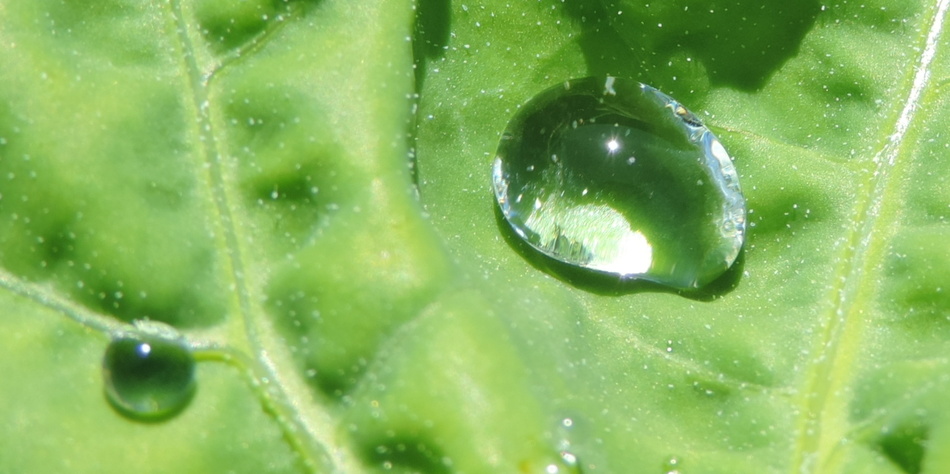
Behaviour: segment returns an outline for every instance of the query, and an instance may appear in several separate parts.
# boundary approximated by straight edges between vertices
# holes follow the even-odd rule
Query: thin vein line
[[[880,407],[850,429],[848,439],[852,440],[874,436],[880,432],[885,423],[899,408],[916,407],[923,405],[917,401],[931,392],[935,385],[946,382],[947,378],[930,380],[927,384],[910,387],[889,403]],[[935,366],[943,372],[950,366],[950,359],[943,357],[934,357],[916,360],[915,362]]]
[[[859,324],[860,312],[855,310],[854,295],[860,291],[865,274],[875,262],[869,260],[871,242],[880,243],[884,238],[883,232],[876,232],[876,227],[882,224],[880,219],[881,209],[886,200],[888,184],[892,181],[893,171],[918,108],[918,103],[928,85],[939,38],[942,31],[950,0],[938,0],[924,48],[917,63],[912,85],[891,133],[880,150],[871,160],[875,165],[871,175],[872,181],[863,197],[856,205],[855,222],[860,223],[853,228],[845,242],[844,254],[829,296],[830,315],[810,367],[804,390],[792,468],[792,472],[812,472],[819,468],[824,460],[822,450],[822,417],[829,401],[836,394],[828,380],[832,380],[837,364],[846,364],[842,339],[848,335],[844,328],[849,324]]]
[[[223,167],[224,157],[209,110],[210,104],[208,91],[212,74],[202,72],[195,56],[196,50],[189,34],[189,26],[182,11],[181,0],[171,0],[172,11],[193,101],[196,112],[197,132],[218,221],[228,251],[224,252],[229,266],[238,302],[238,316],[245,325],[245,334],[254,351],[255,383],[265,386],[264,390],[255,390],[284,433],[285,437],[300,455],[308,469],[314,472],[336,469],[332,466],[341,462],[340,448],[329,425],[330,417],[321,411],[314,416],[325,425],[322,431],[312,424],[313,420],[302,415],[303,409],[313,403],[310,399],[295,397],[285,388],[286,382],[283,372],[269,355],[258,334],[258,329],[267,330],[255,326],[255,318],[261,310],[250,301],[252,288],[245,278],[247,266],[238,226],[235,222]],[[324,446],[334,447],[333,452],[329,452]]]
[[[889,422],[893,422],[895,413],[907,408],[920,406],[925,396],[933,392],[934,388],[950,381],[950,376],[939,378],[911,388],[889,403],[879,407],[864,419],[856,423],[840,441],[836,443],[829,453],[828,458],[841,458],[846,456],[847,451],[853,444],[855,440],[862,440],[873,439],[881,434],[887,427]],[[928,358],[917,361],[941,366],[943,370],[949,361],[945,358]]]
[[[210,183],[213,201],[218,215],[219,225],[224,231],[225,245],[232,251],[226,252],[235,286],[235,292],[239,303],[240,316],[246,323],[246,334],[252,344],[256,347],[258,343],[256,336],[250,327],[249,318],[253,308],[247,293],[248,287],[244,277],[244,262],[226,190],[226,184],[222,169],[223,158],[209,113],[210,103],[208,93],[210,75],[202,73],[194,53],[195,49],[188,32],[188,26],[181,8],[181,0],[172,0],[177,36],[183,52],[194,107],[197,112],[197,133],[202,150],[202,156]]]
[[[52,310],[60,313],[88,328],[113,336],[126,332],[130,326],[119,321],[99,314],[81,305],[59,296],[51,288],[28,282],[0,268],[0,287]]]
[[[670,372],[692,374],[699,378],[703,378],[708,381],[718,383],[739,391],[747,391],[760,393],[783,394],[789,394],[789,387],[764,385],[760,383],[744,380],[738,377],[714,370],[707,366],[698,363],[695,359],[683,356],[675,351],[665,351],[655,344],[651,344],[638,334],[632,333],[626,335],[625,342],[638,353],[647,355],[677,369]]]
[[[915,75],[912,88],[896,125],[894,133],[890,136],[887,146],[876,156],[875,161],[879,162],[881,158],[887,157],[888,165],[893,165],[896,161],[900,146],[906,134],[912,120],[917,110],[917,104],[927,85],[931,74],[930,67],[936,54],[937,44],[942,31],[946,12],[950,3],[946,0],[938,0],[938,6],[934,21],[927,38],[925,48]]]
[[[286,9],[284,13],[278,14],[270,24],[241,46],[230,51],[217,61],[213,71],[209,75],[209,76],[260,49],[270,42],[274,35],[282,29],[296,13],[300,11],[303,7],[298,7],[299,3],[291,3],[286,5]]]
[[[739,128],[735,128],[725,124],[719,124],[717,125],[708,125],[708,128],[714,132],[720,139],[728,135],[734,135],[739,136],[751,141],[766,144],[775,147],[787,148],[797,150],[799,157],[809,157],[817,161],[821,161],[838,166],[842,166],[852,169],[858,168],[854,159],[842,159],[815,149],[764,136],[754,132]],[[740,159],[743,157],[739,156],[733,158]]]

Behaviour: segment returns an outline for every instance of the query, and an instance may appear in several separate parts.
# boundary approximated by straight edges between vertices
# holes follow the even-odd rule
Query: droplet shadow
[[[412,38],[413,70],[417,96],[415,100],[418,106],[418,94],[421,94],[428,72],[428,62],[440,58],[445,55],[450,37],[452,21],[451,0],[419,0],[416,2]],[[415,190],[419,191],[419,175],[416,148],[418,117],[413,117],[407,125],[407,137],[409,148],[408,163],[411,181]]]
[[[416,11],[413,29],[412,42],[415,73],[416,90],[421,91],[427,72],[427,61],[442,57],[445,53],[450,36],[452,20],[451,9],[451,0],[419,0],[416,5]]]
[[[519,237],[505,218],[499,206],[493,206],[497,226],[504,240],[513,250],[524,258],[531,266],[556,278],[561,281],[581,290],[604,296],[621,296],[640,293],[663,293],[676,294],[689,299],[708,302],[722,297],[738,288],[743,274],[745,257],[745,248],[741,249],[734,264],[718,278],[702,288],[686,290],[673,288],[650,281],[639,279],[623,278],[565,263],[543,254]]]
[[[590,72],[594,74],[634,72],[638,78],[643,75],[666,91],[677,84],[660,80],[667,75],[688,78],[695,65],[680,61],[688,57],[702,64],[709,81],[715,86],[723,86],[745,91],[759,91],[785,63],[797,54],[804,37],[813,27],[821,10],[820,2],[813,0],[790,2],[779,0],[738,0],[730,4],[711,4],[706,8],[681,9],[665,8],[649,8],[624,0],[606,0],[602,2],[575,2],[565,6],[565,13],[583,28],[578,43],[584,52]]]

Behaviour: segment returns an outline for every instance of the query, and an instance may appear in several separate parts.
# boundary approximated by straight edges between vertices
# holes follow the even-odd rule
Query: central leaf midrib
[[[345,453],[330,457],[324,447],[329,442],[337,452],[343,450],[339,444],[315,435],[318,431],[301,411],[305,404],[311,404],[311,400],[293,396],[284,386],[284,379],[296,373],[293,369],[278,363],[270,356],[268,348],[273,342],[262,318],[265,313],[262,306],[252,301],[254,290],[246,278],[248,265],[243,245],[242,226],[236,220],[237,211],[229,192],[230,186],[223,169],[225,158],[221,144],[225,141],[211,116],[209,88],[215,71],[205,71],[200,67],[195,46],[191,36],[194,30],[186,19],[181,0],[171,0],[171,5],[178,41],[183,57],[183,69],[188,82],[190,96],[195,113],[193,134],[201,144],[198,150],[203,165],[196,169],[196,174],[205,176],[203,180],[214,203],[214,225],[224,240],[224,248],[218,248],[229,278],[233,296],[237,299],[235,309],[237,314],[228,316],[240,318],[244,325],[244,334],[253,353],[249,361],[255,365],[251,372],[259,375],[255,382],[269,386],[268,390],[252,390],[260,397],[267,397],[271,400],[260,400],[263,406],[280,426],[286,439],[301,457],[308,469],[316,472],[320,466],[334,470],[334,466],[325,466],[324,460],[345,457]],[[321,412],[317,418],[322,421],[330,419],[329,415]],[[325,427],[327,432],[332,432],[332,427]]]
[[[899,181],[901,170],[897,165],[897,159],[904,145],[907,132],[916,115],[916,104],[929,82],[930,66],[936,50],[936,38],[941,31],[950,0],[937,0],[924,37],[924,45],[915,61],[910,88],[894,123],[893,129],[873,159],[874,165],[866,175],[868,180],[854,208],[854,223],[844,241],[843,255],[824,307],[830,308],[822,320],[826,322],[807,372],[796,435],[797,437],[791,472],[810,472],[820,468],[838,442],[833,439],[822,445],[822,441],[830,440],[823,431],[829,400],[837,393],[847,393],[845,385],[849,382],[833,374],[852,373],[853,354],[849,352],[860,337],[862,320],[859,300],[868,290],[867,274],[875,265],[870,256],[887,241],[891,234],[883,228],[888,223],[881,218],[881,209],[895,180]]]

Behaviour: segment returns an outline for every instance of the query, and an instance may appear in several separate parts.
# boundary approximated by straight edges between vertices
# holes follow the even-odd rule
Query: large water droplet
[[[530,100],[512,119],[501,140],[493,168],[493,186],[501,211],[517,235],[543,254],[562,262],[626,278],[648,280],[680,289],[704,287],[732,266],[742,245],[745,227],[745,205],[733,163],[720,142],[695,116],[675,100],[649,86],[619,77],[575,79],[547,90]]]
[[[111,404],[122,414],[144,421],[159,421],[178,414],[190,401],[195,390],[194,373],[195,362],[192,354],[181,340],[147,334],[143,335],[127,335],[115,338],[106,349],[103,365],[105,392]]]

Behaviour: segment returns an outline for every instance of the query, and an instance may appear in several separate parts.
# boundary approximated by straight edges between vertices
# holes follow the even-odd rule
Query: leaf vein
[[[330,415],[319,408],[303,389],[296,393],[285,387],[296,386],[288,379],[294,371],[281,365],[268,349],[278,341],[263,318],[264,311],[260,304],[253,303],[264,298],[252,298],[258,290],[246,279],[248,264],[240,224],[235,220],[240,214],[229,191],[230,185],[225,167],[227,159],[218,130],[211,116],[210,81],[212,74],[204,73],[198,62],[195,46],[190,34],[191,30],[180,0],[172,0],[170,4],[178,43],[183,56],[183,67],[195,113],[195,133],[200,143],[201,167],[214,207],[214,224],[223,240],[222,261],[231,280],[232,297],[236,298],[235,317],[243,323],[245,336],[253,352],[254,367],[250,370],[258,377],[252,381],[251,388],[258,396],[266,412],[272,415],[288,442],[299,454],[308,470],[315,472],[327,469],[328,465],[339,464],[347,457],[336,441]],[[323,446],[335,446],[334,457],[330,456]],[[255,390],[254,383],[266,386],[266,390]],[[319,420],[323,426],[315,426],[314,420]]]
[[[883,244],[889,234],[886,229],[878,229],[887,223],[882,217],[882,209],[887,199],[890,182],[894,182],[898,160],[904,146],[908,131],[918,111],[918,102],[930,82],[931,68],[942,31],[950,0],[937,0],[907,96],[903,102],[892,131],[881,148],[872,159],[873,166],[867,175],[868,183],[855,206],[855,224],[844,239],[843,254],[827,299],[829,312],[806,374],[791,472],[810,472],[820,468],[822,462],[830,456],[838,442],[833,435],[827,435],[827,423],[822,420],[830,405],[846,394],[846,390],[834,384],[835,374],[851,373],[849,366],[853,356],[852,351],[860,332],[853,326],[863,322],[865,314],[856,301],[865,290],[864,277],[874,265],[872,248]]]
[[[27,282],[0,268],[0,287],[68,317],[78,323],[93,330],[114,336],[125,331],[128,326],[118,321],[97,313],[81,305],[61,297],[51,288]]]

